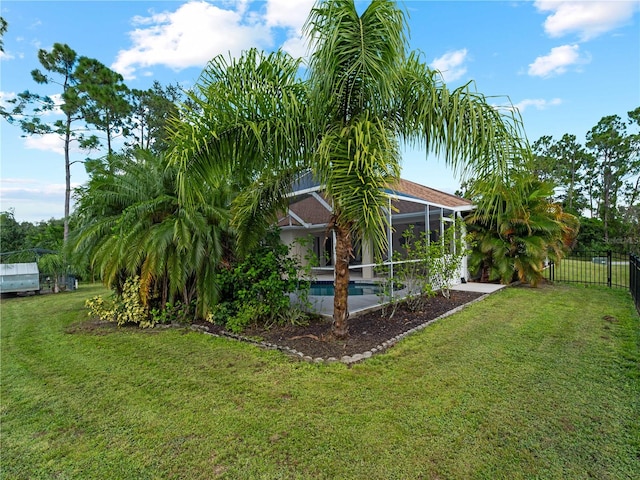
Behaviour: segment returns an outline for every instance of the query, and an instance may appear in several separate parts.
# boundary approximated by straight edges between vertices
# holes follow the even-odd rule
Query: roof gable
[[[473,206],[472,202],[464,198],[450,194],[404,179],[400,179],[397,183],[386,189],[386,193],[392,198],[392,203],[395,210],[394,214],[404,214],[425,212],[425,204],[455,210],[470,210]],[[318,183],[314,183],[308,175],[304,181],[294,185],[291,197],[300,197],[292,201],[289,207],[289,212],[280,214],[278,223],[279,227],[294,226],[298,227],[314,225],[319,226],[326,226],[330,221],[331,213],[314,194],[308,194],[309,190],[316,190]],[[330,200],[321,192],[316,193],[325,202],[331,204]]]

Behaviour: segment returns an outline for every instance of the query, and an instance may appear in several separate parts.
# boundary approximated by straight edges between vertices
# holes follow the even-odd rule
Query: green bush
[[[310,282],[297,278],[301,269],[298,259],[289,256],[289,248],[280,242],[278,232],[273,230],[267,237],[263,243],[235,265],[227,269],[220,270],[217,274],[216,281],[220,291],[220,302],[212,310],[208,318],[215,323],[222,324],[231,331],[239,332],[252,323],[281,324],[292,320],[299,321],[299,315],[292,315],[289,294],[296,292],[308,292]]]
[[[154,324],[154,320],[147,308],[143,304],[139,294],[140,286],[140,280],[138,276],[128,278],[124,283],[122,294],[118,296],[111,302],[105,301],[100,295],[87,300],[85,304],[89,311],[89,316],[95,317],[103,321],[115,322],[120,326],[130,323],[136,324],[143,328],[152,327]]]
[[[195,300],[190,304],[185,304],[177,300],[174,304],[168,301],[163,308],[153,308],[149,311],[154,324],[188,324],[194,316],[195,308]]]

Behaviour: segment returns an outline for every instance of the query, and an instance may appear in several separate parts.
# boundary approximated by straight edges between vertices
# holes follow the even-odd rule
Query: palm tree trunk
[[[63,244],[66,246],[69,233],[70,199],[71,192],[70,155],[71,131],[71,116],[67,114],[64,145],[65,169],[65,198],[64,211],[63,234]]]
[[[576,173],[575,164],[575,155],[571,160],[571,178],[570,183],[569,194],[568,207],[570,211],[573,211],[573,202],[575,183],[575,177]]]
[[[165,268],[164,274],[162,280],[162,292],[161,307],[164,309],[168,300],[168,278],[167,273]]]
[[[348,301],[349,271],[349,261],[351,254],[351,235],[349,226],[342,225],[336,222],[334,225],[334,231],[336,235],[335,256],[336,255],[334,269],[335,274],[334,287],[334,309],[332,329],[333,336],[337,338],[345,338],[348,334]]]

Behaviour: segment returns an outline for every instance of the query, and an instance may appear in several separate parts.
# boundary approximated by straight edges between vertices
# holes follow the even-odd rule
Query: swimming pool
[[[381,286],[375,283],[353,282],[349,282],[348,296],[371,295],[376,295],[382,291]],[[309,295],[318,296],[334,296],[334,286],[333,281],[316,281],[311,282]]]

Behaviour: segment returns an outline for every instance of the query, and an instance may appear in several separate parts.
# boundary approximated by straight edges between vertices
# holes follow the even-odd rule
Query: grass
[[[548,287],[507,289],[404,340],[389,351],[349,368],[341,364],[321,365],[296,362],[280,353],[184,330],[142,330],[89,325],[83,307],[84,298],[102,291],[96,287],[85,287],[74,293],[1,301],[1,476],[5,479],[159,479],[285,479],[332,479],[479,478],[493,479],[640,478],[640,321],[628,293],[613,288]]]

